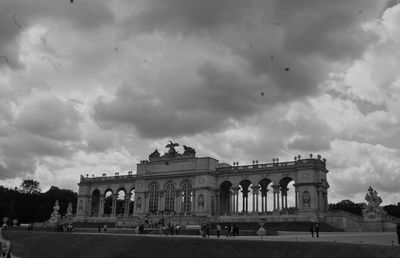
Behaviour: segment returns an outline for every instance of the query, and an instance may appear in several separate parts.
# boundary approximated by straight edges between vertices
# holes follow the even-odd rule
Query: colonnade
[[[268,189],[263,189],[263,191],[259,185],[252,185],[247,189],[243,189],[238,186],[232,186],[229,190],[229,200],[222,200],[222,202],[226,201],[224,209],[219,209],[219,213],[228,213],[232,214],[247,213],[268,213]],[[283,187],[279,185],[272,185],[272,198],[273,204],[272,211],[280,211],[289,209],[288,202],[288,193],[289,189],[287,187]],[[298,209],[298,196],[297,187],[293,186],[295,203],[293,208]],[[252,210],[249,209],[249,199],[250,193],[252,196]],[[321,194],[321,199],[324,198]],[[240,196],[242,199],[240,202]]]

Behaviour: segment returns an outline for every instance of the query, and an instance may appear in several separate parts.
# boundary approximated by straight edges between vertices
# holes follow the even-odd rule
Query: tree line
[[[0,186],[0,219],[6,217],[11,221],[17,219],[18,223],[43,222],[49,219],[52,212],[55,201],[58,200],[60,207],[59,214],[65,215],[69,203],[72,202],[73,212],[74,214],[76,212],[77,194],[70,190],[65,189],[61,189],[53,185],[48,191],[42,193],[40,189],[39,182],[32,180],[24,180],[20,187],[12,189]]]

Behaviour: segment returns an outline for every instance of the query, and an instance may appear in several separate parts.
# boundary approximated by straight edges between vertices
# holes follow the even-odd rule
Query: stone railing
[[[218,173],[219,172],[229,172],[234,171],[238,172],[244,170],[261,170],[277,168],[292,167],[297,167],[314,165],[315,166],[320,166],[325,169],[325,164],[326,163],[321,160],[317,159],[302,159],[302,160],[283,162],[267,163],[261,164],[245,165],[239,166],[223,167],[217,168]]]

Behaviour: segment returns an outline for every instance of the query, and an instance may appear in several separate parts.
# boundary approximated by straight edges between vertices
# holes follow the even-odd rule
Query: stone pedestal
[[[383,231],[383,223],[384,219],[383,219],[382,215],[379,215],[373,212],[369,212],[362,215],[365,223],[364,222],[363,228],[364,226],[363,231],[379,232]]]

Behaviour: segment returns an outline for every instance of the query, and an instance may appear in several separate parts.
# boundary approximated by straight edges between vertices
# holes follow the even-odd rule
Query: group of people
[[[169,222],[166,226],[165,223],[163,223],[158,225],[160,230],[160,236],[162,232],[165,235],[178,235],[178,233],[180,226],[173,223]]]
[[[317,239],[319,236],[319,224],[317,223],[312,223],[310,227],[310,232],[312,237],[314,237],[314,232],[315,232]]]
[[[225,229],[225,234],[227,238],[232,237],[239,236],[239,227],[235,225],[227,225],[223,228]]]
[[[225,225],[224,229],[225,233],[225,235],[227,238],[232,237],[239,236],[239,227],[235,225]],[[222,228],[220,224],[217,224],[216,227],[216,236],[219,238],[221,235]]]

